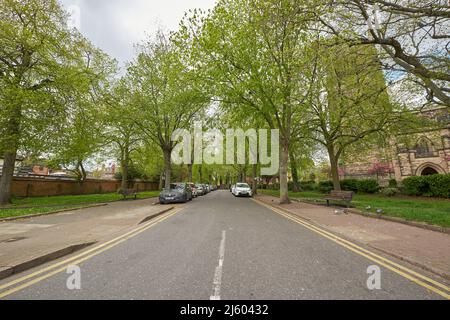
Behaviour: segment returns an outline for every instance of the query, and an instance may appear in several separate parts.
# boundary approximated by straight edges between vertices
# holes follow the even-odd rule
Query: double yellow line
[[[32,273],[9,282],[0,286],[0,299],[19,291],[59,273],[64,272],[70,265],[77,265],[103,252],[108,250],[121,243],[126,241],[131,238],[136,236],[159,223],[169,218],[183,210],[185,208],[176,208],[163,215],[146,223],[139,227],[122,235],[72,257],[56,263]]]
[[[450,288],[445,285],[405,267],[372,252],[325,230],[305,221],[305,220],[285,211],[265,203],[259,200],[253,199],[254,201],[276,213],[305,227],[306,228],[358,254],[392,271],[417,284],[445,298],[450,300]]]

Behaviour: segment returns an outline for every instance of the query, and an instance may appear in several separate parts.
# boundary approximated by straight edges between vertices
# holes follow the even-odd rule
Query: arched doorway
[[[447,172],[438,165],[430,162],[428,162],[423,164],[415,171],[415,175],[418,176],[424,176],[438,174],[444,174]]]
[[[425,176],[439,174],[439,172],[433,168],[431,167],[427,167],[423,169],[421,173],[421,176]]]

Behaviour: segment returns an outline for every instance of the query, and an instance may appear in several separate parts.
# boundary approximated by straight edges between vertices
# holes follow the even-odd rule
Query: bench
[[[327,206],[329,206],[331,200],[340,201],[345,201],[347,204],[347,208],[352,200],[353,194],[353,192],[351,191],[336,191],[334,190],[330,192],[330,194],[325,198],[324,198],[327,202]]]
[[[137,196],[138,192],[136,190],[132,189],[121,189],[117,192],[122,195],[123,195],[123,196],[125,200],[127,196],[134,196],[134,199],[137,199]]]

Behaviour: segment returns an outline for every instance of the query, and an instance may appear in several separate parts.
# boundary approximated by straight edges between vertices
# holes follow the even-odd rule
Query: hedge
[[[340,182],[341,186],[341,189],[345,191],[349,191],[358,192],[358,180],[354,179],[345,179]]]
[[[334,188],[333,186],[333,182],[331,181],[320,181],[318,185],[318,190],[323,193],[329,193]]]
[[[357,187],[357,192],[366,193],[375,193],[379,191],[380,187],[377,181],[377,180],[372,179],[368,179],[366,180],[358,180]]]
[[[397,183],[396,179],[390,179],[389,182],[389,188],[397,188],[398,186],[398,181]]]
[[[301,181],[300,184],[302,190],[305,191],[313,191],[317,190],[318,187],[315,181]]]
[[[345,191],[351,191],[361,193],[375,193],[379,191],[380,187],[377,181],[373,179],[363,180],[349,179],[345,179],[340,181],[341,189]],[[313,181],[301,181],[300,186],[302,191],[318,191],[324,193],[328,193],[335,188],[332,181],[321,181],[317,184]],[[279,183],[275,183],[271,185],[270,184],[269,188],[275,190],[279,189]],[[288,188],[289,186],[289,191],[293,191],[293,183],[289,181]]]
[[[405,194],[415,196],[420,196],[439,197],[450,198],[450,174],[435,174],[437,175],[422,176],[418,176],[406,178],[402,183],[402,189]]]
[[[345,191],[351,191],[361,193],[375,193],[379,191],[380,187],[377,181],[373,179],[362,180],[352,179],[345,179],[340,181],[341,189]],[[326,181],[319,184],[319,190],[322,192],[328,192],[333,190],[333,185],[331,181]]]

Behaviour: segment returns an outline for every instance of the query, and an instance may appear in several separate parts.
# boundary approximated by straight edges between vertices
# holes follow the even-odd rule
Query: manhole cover
[[[0,241],[0,243],[8,243],[15,242],[26,239],[26,237],[14,237],[16,238],[12,238]]]

